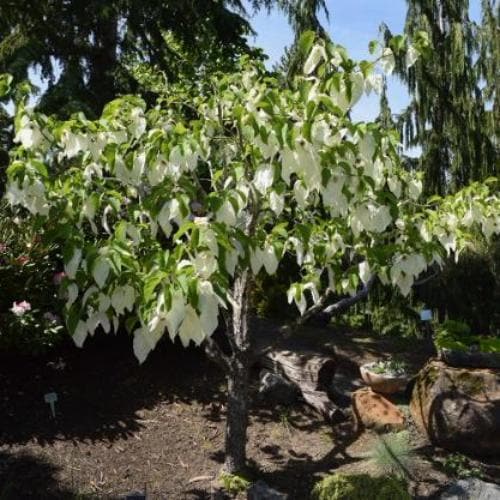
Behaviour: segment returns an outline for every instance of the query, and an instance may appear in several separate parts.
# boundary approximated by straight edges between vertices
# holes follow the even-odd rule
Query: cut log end
[[[265,354],[260,361],[261,365],[268,370],[281,376],[298,387],[305,402],[321,414],[328,422],[337,423],[346,419],[342,410],[331,401],[325,391],[331,385],[336,369],[337,363],[332,356],[318,354],[317,352],[307,351],[280,350],[276,349]]]

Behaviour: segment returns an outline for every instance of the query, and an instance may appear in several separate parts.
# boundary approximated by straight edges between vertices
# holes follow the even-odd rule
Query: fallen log
[[[346,419],[344,413],[329,398],[326,391],[332,382],[335,372],[337,363],[332,356],[319,354],[317,352],[309,351],[275,349],[265,353],[259,363],[268,370],[281,376],[298,387],[305,402],[321,414],[329,421],[335,422]]]

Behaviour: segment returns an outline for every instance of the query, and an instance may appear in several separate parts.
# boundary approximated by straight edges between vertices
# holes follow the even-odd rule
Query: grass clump
[[[405,431],[395,433],[391,433],[384,436],[379,436],[377,442],[369,453],[368,457],[381,474],[390,474],[400,476],[411,480],[411,469],[413,468],[414,454],[412,447],[409,440],[409,433]]]
[[[338,473],[326,477],[315,485],[311,495],[311,500],[366,500],[368,495],[371,500],[412,500],[407,490],[407,484],[404,479],[391,475],[383,477],[372,477],[367,474],[355,474],[351,475]]]
[[[219,480],[224,489],[231,494],[235,495],[242,492],[246,491],[250,487],[251,483],[249,479],[242,475],[236,474],[223,473],[219,476]]]

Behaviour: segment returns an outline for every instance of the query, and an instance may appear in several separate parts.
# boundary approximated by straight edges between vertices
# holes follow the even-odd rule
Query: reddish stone
[[[357,426],[384,432],[402,430],[405,426],[405,417],[401,410],[390,401],[382,395],[373,391],[369,388],[363,388],[354,392],[352,396],[352,404],[355,421]]]

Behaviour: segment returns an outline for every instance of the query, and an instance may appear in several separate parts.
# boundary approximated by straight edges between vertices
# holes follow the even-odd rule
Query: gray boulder
[[[247,492],[247,500],[287,500],[288,496],[270,487],[263,481],[259,480],[251,485]]]
[[[500,499],[500,486],[493,483],[488,483],[475,478],[468,479],[460,480],[448,487],[445,491],[439,498],[442,500],[496,500]]]

